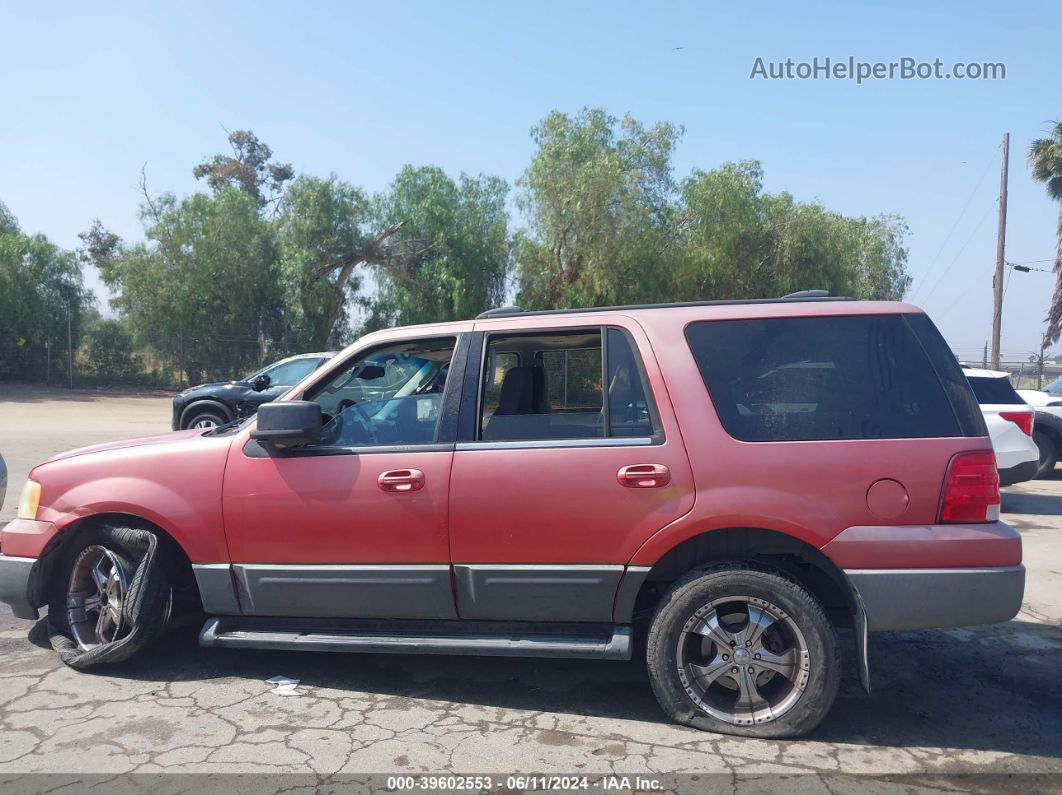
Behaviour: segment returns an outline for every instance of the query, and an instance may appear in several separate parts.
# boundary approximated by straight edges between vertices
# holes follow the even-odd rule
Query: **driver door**
[[[279,454],[269,452],[247,437],[246,428],[230,450],[223,490],[225,529],[242,611],[245,615],[324,617],[436,619],[456,618],[451,582],[448,537],[448,493],[456,427],[456,407],[460,378],[446,383],[450,366],[462,367],[467,340],[450,337],[400,339],[366,349],[331,367],[300,395],[321,405],[326,422],[320,443]]]

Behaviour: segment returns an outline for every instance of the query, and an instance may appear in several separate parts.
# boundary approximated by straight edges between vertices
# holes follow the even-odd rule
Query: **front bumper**
[[[940,569],[846,569],[845,574],[862,601],[870,631],[939,628],[984,624],[1008,621],[1016,615],[1021,608],[1024,592],[1025,570],[1023,565],[999,567]]]
[[[39,559],[19,557],[0,554],[0,602],[7,603],[16,617],[26,619],[37,619],[39,615],[38,610],[31,604],[29,594],[32,579]]]

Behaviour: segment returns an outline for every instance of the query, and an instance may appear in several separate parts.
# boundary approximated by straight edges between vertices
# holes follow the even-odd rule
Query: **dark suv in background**
[[[274,400],[334,356],[335,351],[295,355],[271,364],[242,379],[227,382],[203,384],[185,389],[173,398],[172,429],[211,428],[255,413],[260,405]]]

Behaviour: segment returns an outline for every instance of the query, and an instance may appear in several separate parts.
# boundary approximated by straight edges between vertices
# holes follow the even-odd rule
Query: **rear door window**
[[[583,439],[614,437],[654,437],[653,409],[649,399],[641,364],[626,334],[618,328],[593,328],[489,336],[481,391],[479,439],[486,441],[513,441]]]
[[[933,365],[913,329],[898,315],[868,315],[843,317],[772,318],[700,322],[689,325],[685,335],[723,426],[732,437],[749,442],[858,439],[944,437],[966,435]]]

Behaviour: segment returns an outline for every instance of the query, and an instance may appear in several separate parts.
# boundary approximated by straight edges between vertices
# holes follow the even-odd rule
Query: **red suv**
[[[629,659],[643,634],[649,674],[662,708],[678,722],[713,731],[764,737],[797,736],[812,729],[831,708],[842,672],[836,627],[854,628],[860,680],[868,688],[867,632],[1003,622],[1020,610],[1024,585],[1020,536],[999,519],[998,475],[984,420],[959,366],[928,317],[910,305],[801,296],[789,299],[544,312],[494,310],[472,321],[392,329],[368,335],[242,424],[173,433],[68,452],[32,470],[15,520],[0,535],[0,598],[28,619],[46,604],[52,642],[65,662],[79,669],[126,658],[153,638],[173,613],[203,610],[202,646]]]

